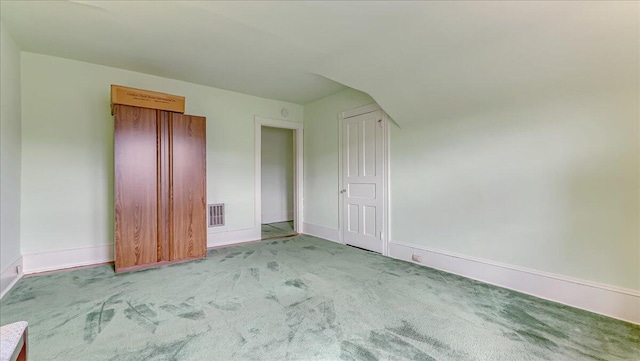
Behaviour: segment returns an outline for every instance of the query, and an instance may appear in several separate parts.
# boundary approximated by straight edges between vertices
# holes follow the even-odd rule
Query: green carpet
[[[293,225],[293,221],[285,221],[283,222],[279,222],[264,224],[261,225],[261,238],[264,239],[275,238],[293,235],[296,234]]]
[[[308,236],[296,237],[210,251],[206,260],[117,275],[107,266],[22,279],[0,303],[0,320],[2,324],[20,320],[29,321],[30,360],[467,360],[640,360],[640,327],[430,269]]]

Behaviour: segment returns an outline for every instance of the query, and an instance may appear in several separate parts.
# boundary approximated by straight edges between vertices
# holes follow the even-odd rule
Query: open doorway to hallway
[[[261,238],[266,239],[284,237],[297,234],[294,228],[294,139],[294,130],[290,129],[262,126],[261,133]]]

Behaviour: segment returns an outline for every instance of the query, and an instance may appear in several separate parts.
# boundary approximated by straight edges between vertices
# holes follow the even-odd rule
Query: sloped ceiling
[[[336,2],[316,2],[104,1],[43,2],[21,1],[1,1],[1,19],[23,50],[97,63],[302,104],[342,90],[345,85],[367,92],[400,124],[511,101],[542,94],[638,88],[640,6],[638,2],[587,1],[547,2],[432,1],[418,2]]]

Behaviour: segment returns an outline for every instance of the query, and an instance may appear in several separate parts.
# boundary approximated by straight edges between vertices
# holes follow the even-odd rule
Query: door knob
[[[341,193],[345,193],[346,191],[346,189],[343,189],[339,192]]]

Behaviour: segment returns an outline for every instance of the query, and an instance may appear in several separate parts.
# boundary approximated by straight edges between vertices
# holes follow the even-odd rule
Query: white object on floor
[[[11,360],[14,355],[16,350],[20,344],[23,334],[29,324],[25,321],[21,321],[9,324],[0,327],[0,361],[7,361]]]

